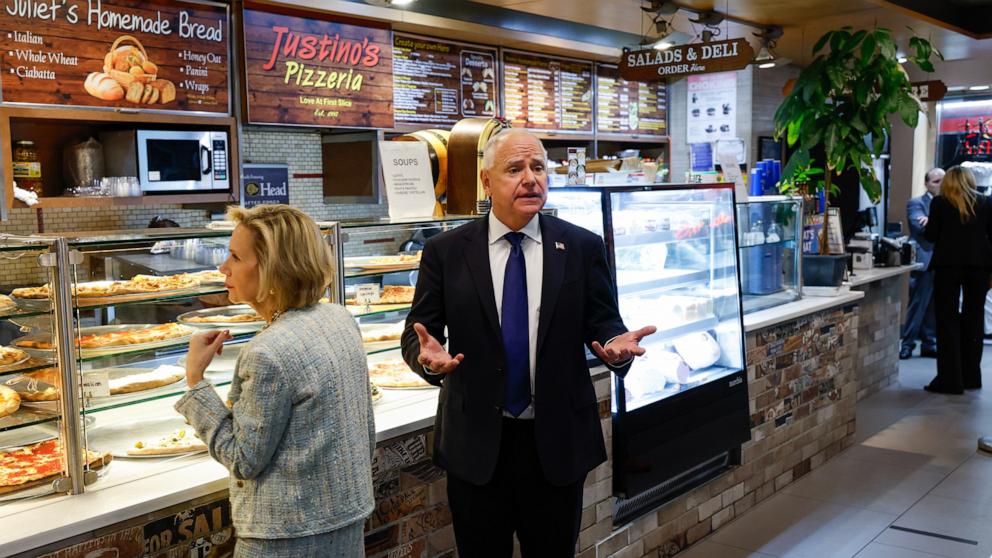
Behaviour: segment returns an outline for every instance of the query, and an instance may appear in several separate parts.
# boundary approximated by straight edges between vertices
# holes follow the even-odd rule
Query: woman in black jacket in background
[[[937,327],[937,377],[924,389],[937,393],[960,394],[966,389],[978,389],[982,385],[980,364],[983,348],[983,310],[992,272],[992,201],[977,192],[974,175],[964,167],[956,166],[948,170],[942,182],[940,195],[933,199],[924,236],[936,245],[929,268],[934,271],[934,299]]]

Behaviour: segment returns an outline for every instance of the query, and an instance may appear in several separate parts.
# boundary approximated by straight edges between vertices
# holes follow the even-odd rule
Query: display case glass
[[[0,272],[8,291],[18,295],[9,300],[0,296],[0,330],[6,350],[26,357],[9,367],[0,367],[0,383],[44,400],[24,403],[15,411],[0,416],[0,454],[42,442],[61,443],[62,438],[79,440],[65,458],[82,464],[77,470],[61,461],[52,474],[28,486],[0,487],[0,502],[62,492],[95,491],[154,476],[207,458],[204,445],[172,406],[186,392],[185,361],[189,340],[195,332],[213,328],[229,329],[233,337],[207,369],[205,377],[215,385],[221,397],[226,397],[239,351],[264,325],[264,321],[245,305],[231,304],[218,266],[226,259],[231,232],[203,229],[160,229],[132,232],[52,237],[0,238]],[[337,268],[324,302],[345,300],[361,326],[372,372],[381,374],[388,386],[373,390],[377,412],[385,405],[401,406],[410,398],[433,396],[436,389],[405,368],[390,365],[399,361],[399,337],[412,297],[422,244],[427,238],[465,223],[471,218],[350,223],[344,233],[337,223],[322,228]],[[79,420],[59,420],[66,405]],[[59,315],[63,315],[65,336],[58,333]],[[62,245],[62,261],[55,257],[55,244]],[[58,365],[61,345],[68,366]],[[357,294],[359,284],[376,295]],[[59,300],[59,284],[64,284],[66,296]],[[62,390],[65,373],[72,383]],[[9,471],[0,462],[0,478]],[[69,433],[65,425],[74,424],[79,428]],[[53,264],[50,268],[39,264],[39,259]]]
[[[612,408],[614,455],[614,493],[623,499],[648,491],[715,456],[733,451],[749,436],[741,301],[739,289],[733,184],[694,184],[605,187],[554,188],[549,191],[548,206],[557,210],[557,216],[603,236],[616,284],[620,312],[629,330],[652,324],[659,330],[641,342],[647,353],[636,359],[624,376],[613,374]],[[614,521],[623,521],[625,512],[617,512]],[[702,438],[691,437],[698,430]]]
[[[801,277],[802,199],[798,197],[776,196],[757,196],[737,205],[737,220],[743,308],[745,314],[792,302],[801,298]]]

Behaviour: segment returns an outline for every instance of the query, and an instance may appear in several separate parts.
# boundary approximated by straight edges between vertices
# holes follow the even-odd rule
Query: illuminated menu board
[[[451,127],[463,117],[492,117],[498,114],[496,72],[497,49],[395,33],[393,51],[393,98],[394,118],[397,123],[426,124]]]
[[[564,132],[589,133],[593,132],[593,63],[570,59],[509,50],[502,50],[504,114],[513,127]]]
[[[644,82],[628,81],[620,78],[617,66],[597,64],[597,130],[601,133],[607,133],[647,135],[667,135],[667,85],[663,82]]]

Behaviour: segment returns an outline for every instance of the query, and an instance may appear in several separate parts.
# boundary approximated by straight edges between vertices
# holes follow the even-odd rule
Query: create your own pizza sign
[[[620,76],[625,80],[640,81],[665,80],[672,81],[691,75],[743,69],[754,59],[754,51],[746,39],[739,38],[729,40],[674,46],[665,50],[649,49],[625,52],[621,57],[619,65]]]

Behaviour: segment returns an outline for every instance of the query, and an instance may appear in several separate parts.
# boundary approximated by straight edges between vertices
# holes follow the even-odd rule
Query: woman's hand
[[[196,334],[191,338],[186,363],[186,375],[188,387],[192,388],[203,379],[204,372],[211,362],[215,354],[219,356],[222,352],[224,342],[232,338],[228,330],[211,330]]]

